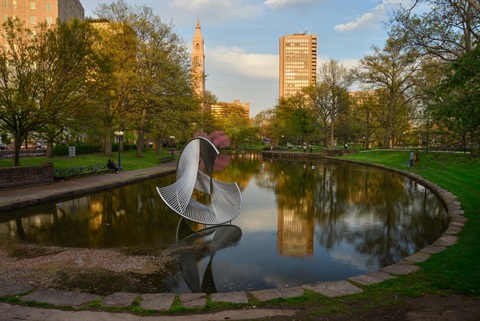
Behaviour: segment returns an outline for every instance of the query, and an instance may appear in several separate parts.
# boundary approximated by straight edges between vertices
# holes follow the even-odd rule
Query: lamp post
[[[172,157],[174,155],[175,147],[175,136],[170,136],[171,142],[172,140],[172,146],[171,153]]]
[[[123,131],[115,131],[115,135],[117,139],[118,143],[118,167],[121,168],[120,144],[121,140],[123,139],[124,133]]]

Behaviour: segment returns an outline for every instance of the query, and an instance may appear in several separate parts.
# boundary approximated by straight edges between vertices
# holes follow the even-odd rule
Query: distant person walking
[[[419,157],[418,153],[419,152],[415,153],[414,159],[415,163],[415,165],[418,165],[419,161]]]
[[[409,157],[409,163],[411,169],[413,167],[414,159],[414,155],[413,151],[411,151]]]

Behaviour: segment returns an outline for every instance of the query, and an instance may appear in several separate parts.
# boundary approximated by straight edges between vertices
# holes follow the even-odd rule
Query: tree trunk
[[[142,152],[144,148],[144,131],[142,130],[138,130],[137,132],[138,136],[137,140],[136,157],[140,158],[142,156]]]

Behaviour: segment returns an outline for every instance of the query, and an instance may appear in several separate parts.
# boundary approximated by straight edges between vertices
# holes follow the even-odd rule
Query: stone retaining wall
[[[324,158],[326,156],[340,156],[353,153],[357,153],[359,150],[352,150],[344,149],[342,150],[332,150],[334,151],[327,150],[323,153],[314,153],[304,152],[306,153],[298,152],[288,152],[275,150],[269,151],[262,151],[262,157],[266,159],[299,159],[316,160]]]
[[[54,181],[54,168],[53,163],[45,163],[45,164],[34,166],[26,166],[14,167],[0,168],[0,189],[10,188],[17,187],[50,183]]]

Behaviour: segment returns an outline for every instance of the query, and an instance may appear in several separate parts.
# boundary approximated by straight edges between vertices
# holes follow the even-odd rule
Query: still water
[[[0,222],[0,244],[22,243],[65,248],[113,249],[139,257],[148,256],[154,260],[168,254],[177,259],[161,271],[142,276],[142,292],[171,292],[175,293],[245,291],[273,288],[281,288],[337,280],[375,270],[399,261],[419,250],[439,237],[447,226],[447,215],[441,203],[434,194],[417,183],[397,174],[370,167],[326,160],[314,162],[264,161],[260,154],[230,155],[222,155],[217,158],[214,177],[222,181],[238,183],[244,197],[242,213],[230,225],[208,228],[182,220],[162,202],[154,187],[173,184],[173,175],[77,199],[33,208],[15,213]],[[124,285],[123,290],[136,290]]]

